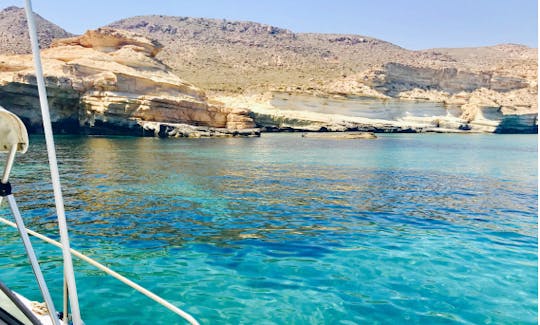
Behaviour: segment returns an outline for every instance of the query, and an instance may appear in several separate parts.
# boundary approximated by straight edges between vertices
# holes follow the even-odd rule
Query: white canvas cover
[[[6,110],[0,106],[0,152],[8,152],[13,145],[17,145],[17,151],[21,153],[25,153],[28,148],[28,136],[26,128],[20,119],[14,114]]]

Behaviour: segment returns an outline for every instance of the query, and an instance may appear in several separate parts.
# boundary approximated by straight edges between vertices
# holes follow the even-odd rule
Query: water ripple
[[[120,138],[58,138],[58,153],[73,246],[85,252],[190,311],[204,323],[333,324],[382,323],[534,323],[537,318],[537,176],[536,137],[477,136],[464,137],[437,135],[390,135],[368,142],[303,139],[294,135],[271,135],[258,139],[204,139],[181,141]],[[106,314],[110,323],[176,323],[176,318],[80,262],[76,262],[81,301],[87,324],[100,323]],[[55,214],[42,139],[33,138],[29,154],[21,157],[13,176],[18,201],[29,226],[58,238],[54,228]],[[0,227],[4,247],[0,252],[3,280],[33,299],[39,299],[27,284],[32,277],[15,233]],[[36,243],[56,300],[61,298],[61,271],[59,252]],[[0,214],[9,216],[5,206]]]

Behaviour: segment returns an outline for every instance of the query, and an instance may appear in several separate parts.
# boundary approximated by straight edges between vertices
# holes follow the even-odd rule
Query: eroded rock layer
[[[181,79],[170,71],[168,67],[155,58],[161,47],[158,43],[133,33],[106,28],[86,32],[83,36],[54,41],[51,48],[41,51],[53,123],[58,131],[70,133],[94,133],[143,135],[154,131],[145,132],[146,122],[159,122],[165,124],[183,124],[230,130],[250,129],[255,126],[246,110],[228,108],[220,101],[209,101],[204,91]],[[21,117],[31,131],[39,131],[41,127],[39,103],[31,57],[27,55],[0,57],[0,103]]]

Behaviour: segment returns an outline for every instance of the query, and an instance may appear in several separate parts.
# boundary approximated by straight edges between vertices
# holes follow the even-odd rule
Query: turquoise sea
[[[538,269],[537,264],[538,172],[537,135],[390,134],[375,140],[339,140],[303,138],[298,134],[264,134],[262,138],[188,139],[57,137],[57,148],[73,247],[83,252],[183,308],[204,324],[533,324],[537,322]],[[76,274],[82,313],[86,324],[183,324],[174,314],[90,266],[75,259]],[[29,152],[18,159],[12,178],[14,192],[28,227],[57,238],[51,186],[43,139],[32,136]],[[0,225],[0,280],[32,299],[41,300],[16,230]],[[62,307],[61,251],[45,245],[35,238],[34,242],[57,307]],[[5,202],[0,209],[1,216],[11,218]]]

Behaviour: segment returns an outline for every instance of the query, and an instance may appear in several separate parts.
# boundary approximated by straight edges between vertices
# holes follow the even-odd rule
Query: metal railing
[[[169,302],[150,291],[100,263],[74,249],[69,249],[72,255],[84,261],[120,281],[130,287],[143,294],[183,318],[191,324],[198,325],[198,321],[188,313],[180,309]],[[27,233],[59,248],[62,248],[62,244],[59,242],[32,230],[25,228]],[[4,218],[0,217],[0,222],[17,229],[17,227],[15,223]]]

